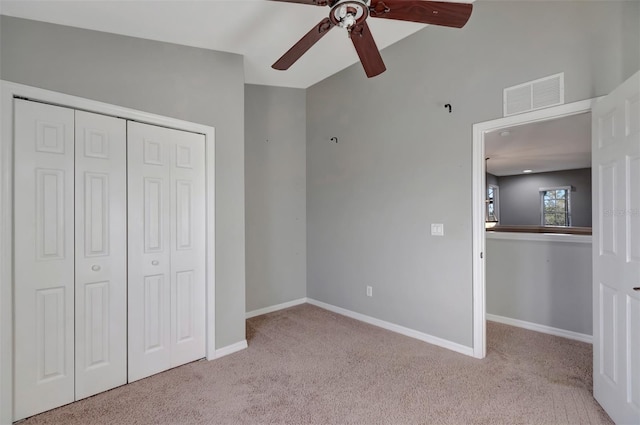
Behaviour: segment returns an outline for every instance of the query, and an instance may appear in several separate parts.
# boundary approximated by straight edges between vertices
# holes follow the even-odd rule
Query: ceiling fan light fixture
[[[423,0],[274,0],[279,1],[307,4],[318,6],[330,6],[329,16],[314,27],[273,64],[272,68],[279,70],[289,69],[296,61],[316,43],[335,25],[346,29],[366,74],[370,78],[380,74],[386,70],[382,57],[366,21],[368,17],[414,22],[449,27],[460,28],[464,26],[470,17],[473,7],[471,3],[459,3]]]
[[[348,13],[340,22],[340,26],[348,29],[352,27],[356,22],[356,19],[354,15],[350,13]]]
[[[359,24],[365,21],[369,15],[369,9],[366,2],[362,0],[340,0],[332,6],[329,17],[332,23],[337,26],[350,30],[354,25]]]

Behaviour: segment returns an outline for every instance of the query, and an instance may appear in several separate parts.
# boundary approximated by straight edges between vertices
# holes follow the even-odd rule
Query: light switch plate
[[[431,235],[438,236],[443,236],[444,234],[444,225],[439,223],[432,223],[431,226]]]

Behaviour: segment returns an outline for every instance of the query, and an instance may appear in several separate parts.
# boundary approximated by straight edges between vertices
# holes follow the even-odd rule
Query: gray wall
[[[492,174],[488,173],[486,173],[486,185],[498,185],[498,177]]]
[[[545,187],[572,186],[571,199],[572,226],[580,226],[591,227],[592,219],[591,168],[553,172],[508,176],[502,176],[498,178],[500,211],[500,224],[507,225],[541,225],[541,201],[539,189]]]
[[[621,32],[623,51],[623,79],[626,79],[640,70],[640,43],[637,41],[640,40],[640,1],[626,1],[623,6],[623,11],[622,24],[619,30]]]
[[[429,27],[381,51],[388,72],[368,80],[359,63],[307,89],[307,284],[309,297],[462,344],[472,346],[472,198],[472,124],[502,117],[502,88],[565,71],[565,99],[567,103],[606,94],[622,82],[637,65],[623,63],[623,30],[617,30],[631,8],[617,2],[500,2],[476,1],[472,18],[464,30]],[[430,237],[429,223],[444,223],[445,237]],[[373,298],[365,297],[365,285],[373,285]],[[451,115],[442,106],[448,102],[454,106]],[[333,135],[339,138],[339,144],[328,141]]]
[[[246,310],[251,311],[306,297],[306,292],[306,92],[302,89],[282,88],[253,85],[245,85],[245,173],[246,213]]]
[[[592,244],[586,243],[552,242],[493,239],[488,235],[486,242],[486,309],[487,313],[588,335],[592,335]]]
[[[11,81],[216,127],[216,347],[220,348],[245,339],[245,253],[244,158],[244,90],[243,57],[236,55],[14,18],[2,16],[0,23],[1,79]]]

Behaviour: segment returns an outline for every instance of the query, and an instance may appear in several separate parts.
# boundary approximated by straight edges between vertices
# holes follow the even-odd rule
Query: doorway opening
[[[473,233],[473,351],[475,358],[484,358],[486,354],[486,259],[486,231],[487,213],[486,202],[487,194],[486,190],[487,186],[486,175],[487,165],[485,143],[488,134],[504,131],[509,128],[528,124],[539,123],[555,119],[574,116],[590,112],[595,99],[591,99],[535,111],[476,124],[473,127]]]

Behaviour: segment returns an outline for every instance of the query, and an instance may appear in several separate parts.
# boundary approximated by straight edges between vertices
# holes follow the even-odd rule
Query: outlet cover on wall
[[[366,286],[366,294],[368,297],[372,297],[372,286]]]
[[[443,224],[437,223],[432,223],[431,226],[431,235],[438,236],[443,236],[444,234],[444,228]]]

